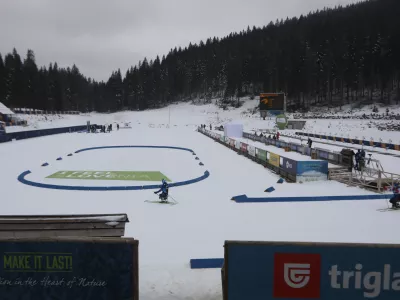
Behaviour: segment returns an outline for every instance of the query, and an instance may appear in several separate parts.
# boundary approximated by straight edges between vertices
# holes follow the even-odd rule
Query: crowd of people
[[[267,135],[263,135],[263,133],[259,133],[261,134],[259,136],[256,132],[255,135],[255,136],[260,137],[265,137],[269,139],[278,140],[279,140],[280,136],[280,134],[278,131],[277,133],[272,135],[270,133],[267,137]]]
[[[113,129],[112,123],[108,125],[90,125],[90,132],[93,133],[97,133],[98,128],[99,130],[99,132],[106,133],[106,132],[110,133]],[[120,127],[119,124],[116,124],[117,129],[118,131]]]

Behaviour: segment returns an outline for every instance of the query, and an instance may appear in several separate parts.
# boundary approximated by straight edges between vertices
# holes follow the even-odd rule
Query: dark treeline
[[[330,104],[344,104],[360,100],[376,100],[387,103],[400,98],[400,0],[371,0],[348,6],[318,11],[305,16],[272,22],[263,28],[249,28],[239,33],[233,33],[223,39],[213,38],[183,48],[173,49],[165,56],[151,60],[146,59],[128,70],[123,78],[119,70],[113,73],[107,82],[97,82],[84,77],[75,66],[63,70],[55,63],[46,68],[37,69],[33,52],[29,50],[23,62],[15,50],[0,60],[0,99],[4,99],[4,104],[14,107],[26,107],[50,110],[81,110],[113,111],[125,108],[140,109],[163,106],[173,101],[189,100],[207,102],[216,96],[223,103],[237,104],[238,97],[258,95],[261,91],[287,93],[290,105],[298,107],[308,107],[318,102]]]

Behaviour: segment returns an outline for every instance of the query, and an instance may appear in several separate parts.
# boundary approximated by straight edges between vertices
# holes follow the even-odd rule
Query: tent
[[[231,122],[224,125],[224,134],[226,137],[230,137],[235,138],[233,137],[241,138],[243,135],[243,124]]]

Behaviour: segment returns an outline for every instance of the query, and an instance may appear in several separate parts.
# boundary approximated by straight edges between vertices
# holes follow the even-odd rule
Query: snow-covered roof
[[[14,115],[14,113],[2,103],[0,101],[0,114],[9,115]]]

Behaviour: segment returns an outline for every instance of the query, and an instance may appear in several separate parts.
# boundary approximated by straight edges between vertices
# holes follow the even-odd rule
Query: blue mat
[[[211,258],[207,259],[191,259],[190,261],[191,269],[201,269],[218,268],[222,268],[224,261],[224,259],[222,258]]]
[[[360,200],[373,200],[390,199],[392,195],[373,194],[369,195],[365,195],[343,196],[321,196],[299,197],[276,197],[254,198],[250,198],[245,195],[241,195],[232,197],[232,199],[238,203],[265,203],[288,202],[312,202],[333,201],[337,201]]]

